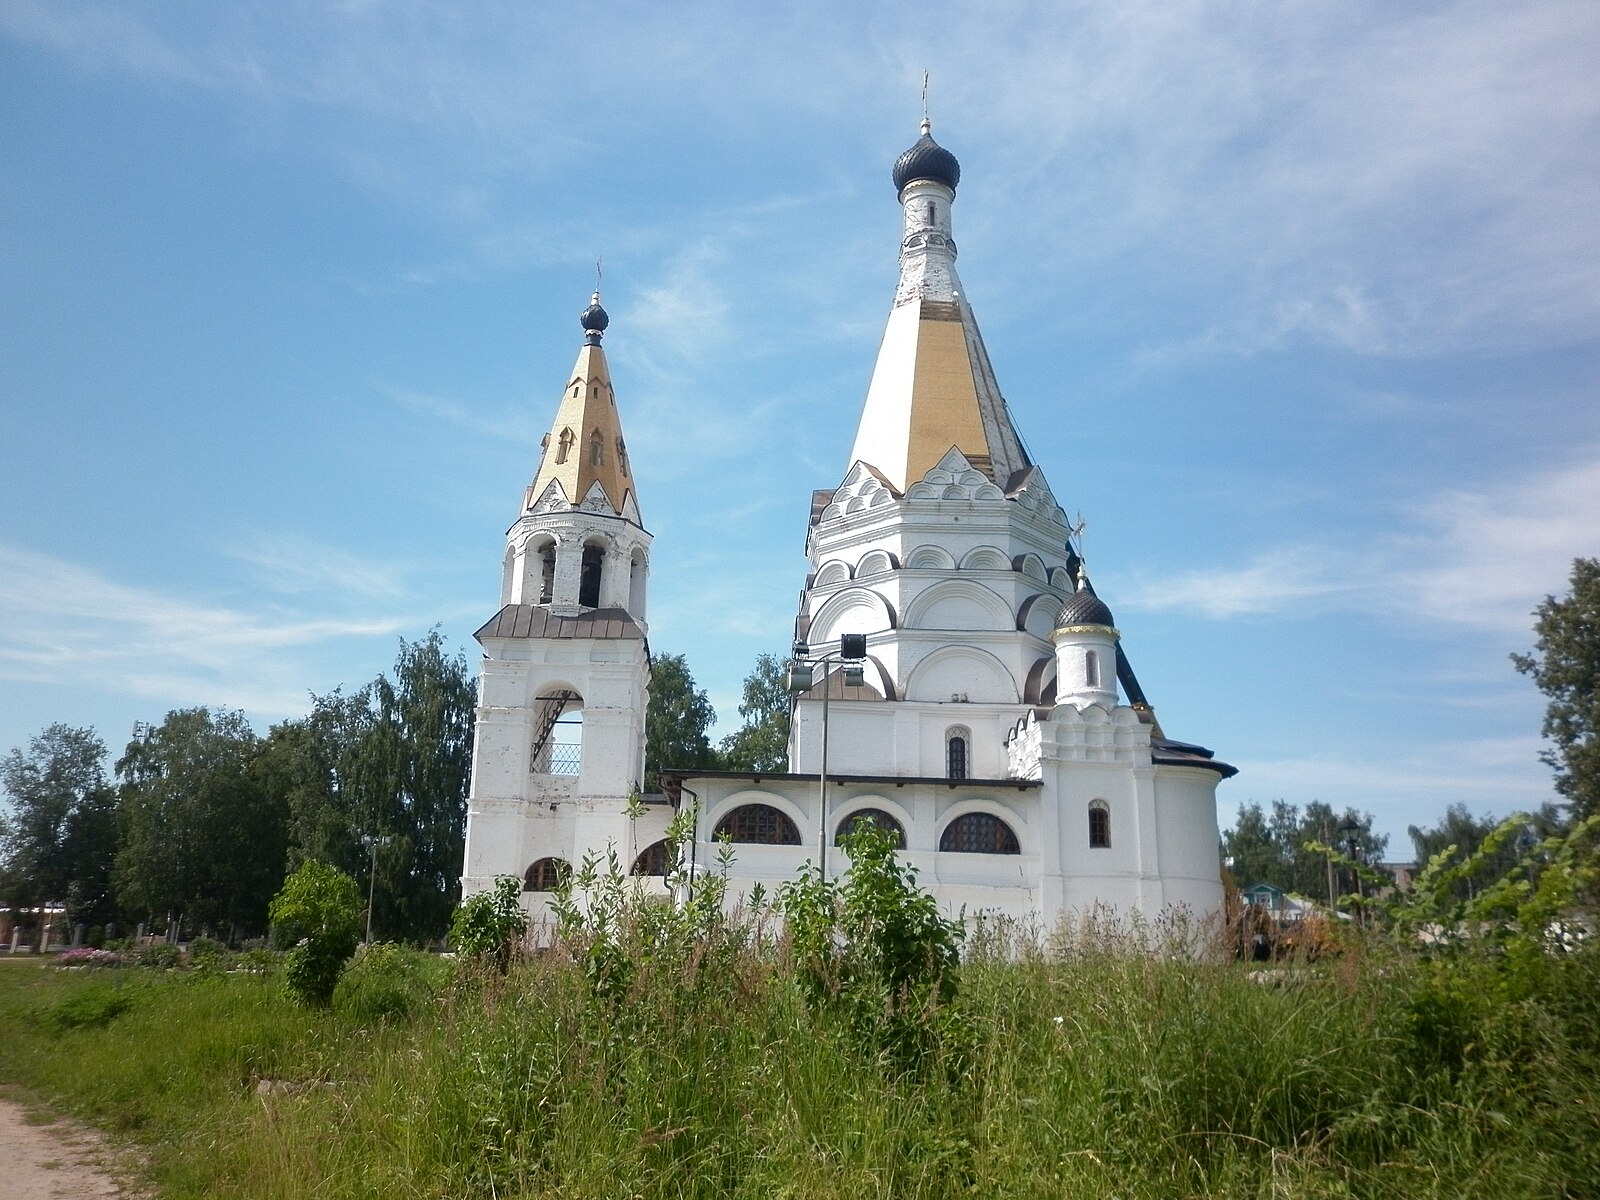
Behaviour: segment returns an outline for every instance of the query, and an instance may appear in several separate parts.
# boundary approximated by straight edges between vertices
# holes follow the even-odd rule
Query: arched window
[[[530,770],[536,774],[578,776],[582,769],[583,747],[583,700],[577,693],[569,690],[555,690],[535,700],[535,720],[531,747]]]
[[[946,739],[947,761],[946,777],[955,780],[963,780],[969,778],[969,760],[970,732],[963,727],[956,727],[947,731]]]
[[[1097,799],[1091,802],[1088,809],[1088,832],[1090,848],[1111,848],[1111,830],[1109,806],[1106,801]]]
[[[727,836],[732,842],[740,843],[782,845],[801,845],[801,839],[797,828],[787,815],[772,806],[760,804],[747,804],[734,809],[719,822],[714,832],[715,837]]]
[[[590,466],[599,466],[603,464],[604,442],[599,430],[595,430],[591,435],[590,444]]]
[[[842,844],[846,834],[852,832],[859,823],[868,823],[893,835],[898,849],[906,849],[906,838],[904,830],[898,820],[886,811],[875,808],[864,808],[849,814],[840,821],[836,831],[835,844]]]
[[[619,435],[616,440],[616,449],[618,462],[621,469],[624,474],[629,473],[629,467],[625,445],[621,436]]]
[[[546,545],[540,552],[541,569],[539,599],[537,603],[548,604],[552,602],[555,571],[555,562],[556,556],[555,547],[553,543]]]
[[[668,842],[664,839],[654,842],[638,855],[633,864],[630,873],[635,876],[656,876],[665,877],[673,866],[672,856]]]
[[[523,892],[551,892],[570,875],[571,867],[566,861],[555,857],[547,857],[536,861],[528,867],[523,879]]]
[[[600,546],[586,545],[582,552],[578,604],[588,607],[599,607],[604,549]]]
[[[940,851],[993,854],[1020,854],[1020,845],[1014,832],[1002,819],[989,813],[973,812],[960,817],[950,823],[942,833]]]
[[[570,428],[563,428],[558,441],[556,463],[561,464],[566,462],[575,438]]]
[[[1085,655],[1084,666],[1086,688],[1098,688],[1100,684],[1100,676],[1098,654],[1093,650],[1088,650]]]

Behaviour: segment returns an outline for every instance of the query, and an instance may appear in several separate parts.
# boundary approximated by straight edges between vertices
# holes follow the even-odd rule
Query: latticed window
[[[721,820],[715,828],[715,837],[727,836],[734,843],[786,845],[801,845],[801,839],[797,828],[787,815],[772,806],[751,803],[735,809]]]
[[[523,883],[523,890],[529,892],[545,892],[552,891],[571,873],[570,865],[564,860],[554,857],[547,857],[536,861],[526,871]]]
[[[941,838],[939,850],[950,852],[998,854],[1020,854],[1020,845],[1014,832],[1004,820],[989,813],[975,812],[961,816],[947,826]]]
[[[1109,807],[1105,801],[1097,800],[1091,803],[1088,812],[1089,844],[1090,848],[1109,848],[1111,844],[1111,831]]]
[[[886,811],[875,808],[864,808],[849,814],[839,823],[836,833],[836,844],[842,843],[846,834],[852,832],[859,823],[868,823],[893,835],[898,849],[904,849],[906,845],[906,838],[904,830],[898,820]]]
[[[638,855],[633,864],[630,873],[635,876],[666,876],[672,866],[672,857],[668,843],[665,839],[657,841],[649,846]]]
[[[952,733],[947,739],[947,779],[963,780],[969,778],[968,749],[968,742],[965,731]]]

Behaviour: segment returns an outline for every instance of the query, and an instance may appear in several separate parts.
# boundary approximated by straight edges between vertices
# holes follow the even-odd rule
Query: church
[[[602,342],[609,322],[598,293],[580,318],[584,341],[556,409],[537,472],[507,537],[498,613],[475,634],[483,649],[462,892],[476,895],[504,874],[522,878],[524,903],[537,916],[561,874],[589,854],[614,853],[621,866],[656,887],[670,867],[664,835],[675,813],[690,805],[694,870],[714,869],[720,842],[732,843],[731,901],[762,885],[768,895],[811,861],[831,878],[848,868],[838,839],[862,819],[889,831],[945,911],[1000,914],[1050,927],[1063,917],[1096,909],[1150,918],[1177,907],[1204,918],[1222,910],[1215,788],[1236,771],[1202,746],[1167,737],[1139,685],[1109,605],[1096,594],[1069,521],[1019,434],[958,277],[952,216],[961,167],[923,120],[920,138],[894,162],[892,178],[902,213],[899,278],[844,477],[800,506],[809,561],[794,632],[788,773],[662,770],[664,795],[637,798],[644,772],[644,724],[650,677],[647,612],[650,551]]]

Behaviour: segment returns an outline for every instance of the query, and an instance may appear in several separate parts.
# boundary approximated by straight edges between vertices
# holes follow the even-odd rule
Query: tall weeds
[[[552,947],[518,958],[504,976],[491,967],[405,974],[428,985],[401,1006],[296,1007],[273,978],[140,972],[73,973],[0,965],[0,1076],[26,1083],[150,1144],[163,1194],[176,1197],[1043,1197],[1549,1197],[1590,1195],[1600,1174],[1600,982],[1592,949],[1565,956],[1508,993],[1502,959],[1425,959],[1371,939],[1329,963],[1291,965],[1265,976],[1203,954],[1196,930],[1179,918],[1138,928],[1101,917],[1043,932],[987,923],[970,929],[957,980],[922,996],[938,1017],[914,1060],[861,1033],[859,1012],[821,1002],[794,971],[794,951],[755,915],[730,920],[708,904],[693,918],[614,882],[600,863]],[[97,1019],[74,1024],[52,1016],[74,1003]]]

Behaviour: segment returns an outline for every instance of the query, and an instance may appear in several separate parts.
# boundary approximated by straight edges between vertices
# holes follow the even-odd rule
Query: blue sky
[[[1086,554],[1167,732],[1212,746],[1243,771],[1221,789],[1225,824],[1241,801],[1318,800],[1370,810],[1402,854],[1407,823],[1433,821],[1451,801],[1501,813],[1550,798],[1549,773],[1537,760],[1542,699],[1506,660],[1531,644],[1530,612],[1579,555],[1600,554],[1600,6],[1579,2],[1046,3],[794,5],[0,2],[0,750],[57,721],[95,726],[117,750],[133,724],[193,703],[241,707],[259,726],[306,711],[308,694],[361,685],[436,623],[458,648],[495,609],[502,544],[580,340],[576,321],[603,255],[611,364],[654,550],[650,617],[655,650],[682,653],[731,728],[741,679],[758,653],[788,646],[811,490],[840,481],[896,277],[898,218],[888,166],[916,136],[921,71],[931,70],[934,132],[964,166],[954,217],[962,277],[1019,426],[1065,508],[1088,519]]]

